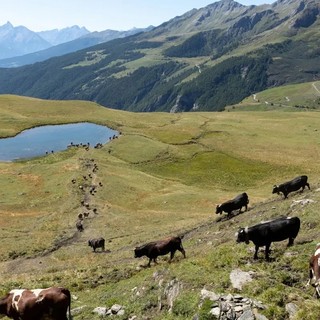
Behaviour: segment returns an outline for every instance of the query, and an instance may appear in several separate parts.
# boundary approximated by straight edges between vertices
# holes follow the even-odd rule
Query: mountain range
[[[14,27],[10,22],[8,22],[0,27],[0,59],[10,58],[12,57],[19,56],[46,49],[52,46],[58,45],[62,43],[68,42],[90,33],[86,28],[75,26],[64,28],[60,30],[56,29],[42,32],[34,32],[23,26]]]
[[[59,56],[98,44],[112,40],[117,38],[121,38],[141,32],[153,29],[153,27],[143,28],[134,28],[126,31],[108,30],[97,32],[90,32],[84,27],[75,26],[38,32],[34,32],[23,26],[15,27],[8,21],[6,24],[0,27],[0,67],[17,67],[49,59],[49,58]]]
[[[12,69],[0,69],[0,93],[9,93],[25,95],[48,99],[79,99],[95,101],[108,107],[133,111],[161,111],[172,112],[197,110],[202,111],[222,111],[226,105],[236,103],[253,93],[269,88],[285,84],[312,81],[320,77],[320,3],[316,0],[279,0],[270,5],[252,6],[244,6],[232,0],[221,0],[198,10],[194,9],[170,20],[149,31],[102,43],[82,50],[34,64]]]

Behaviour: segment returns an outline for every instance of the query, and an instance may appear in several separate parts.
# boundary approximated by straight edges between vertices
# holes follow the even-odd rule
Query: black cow
[[[170,263],[173,258],[176,251],[179,250],[183,255],[186,259],[185,249],[183,248],[181,238],[182,240],[183,236],[178,236],[176,237],[170,237],[162,240],[151,242],[135,248],[134,253],[135,259],[140,257],[145,256],[149,257],[148,268],[151,264],[152,259],[156,265],[157,262],[156,260],[158,256],[168,254],[170,251]]]
[[[97,248],[101,248],[103,252],[104,250],[105,252],[105,239],[101,237],[97,239],[92,239],[88,240],[88,246],[92,247],[94,252]]]
[[[303,191],[307,185],[310,191],[310,186],[308,182],[307,183],[308,178],[306,175],[302,175],[302,176],[297,177],[290,181],[283,183],[279,185],[275,185],[273,188],[272,194],[278,193],[277,194],[283,193],[284,197],[284,199],[287,198],[288,194],[294,191],[298,191],[301,187]]]
[[[307,284],[307,287],[311,283],[314,288],[315,286],[316,291],[316,295],[318,299],[320,296],[320,243],[318,243],[315,251],[310,258],[309,263],[309,280]]]
[[[259,247],[265,246],[265,259],[269,260],[270,247],[272,242],[276,242],[286,240],[284,239],[289,239],[288,246],[293,245],[294,240],[299,232],[300,226],[300,219],[297,217],[283,217],[274,220],[255,225],[251,227],[241,228],[239,230],[236,234],[237,239],[235,240],[238,242],[244,242],[248,245],[250,240],[255,244],[255,250],[254,259],[258,259],[258,255],[257,257]]]
[[[231,200],[229,200],[219,205],[217,205],[216,210],[216,214],[222,214],[222,212],[226,212],[227,214],[227,218],[229,218],[231,214],[232,211],[237,210],[239,209],[239,213],[241,213],[242,206],[243,207],[245,207],[245,211],[247,210],[247,206],[249,202],[249,199],[247,193],[242,193],[238,195],[238,196]]]

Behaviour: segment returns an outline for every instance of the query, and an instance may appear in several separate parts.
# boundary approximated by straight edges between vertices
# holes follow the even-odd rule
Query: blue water
[[[118,135],[118,132],[107,127],[85,122],[87,123],[81,123],[58,125],[50,125],[38,127],[26,130],[14,137],[0,139],[0,161],[4,161],[8,162],[20,159],[31,158],[45,155],[52,152],[65,150],[71,143],[76,144],[85,144],[90,143],[90,148],[94,147],[98,142],[104,144],[110,140],[114,135]]]

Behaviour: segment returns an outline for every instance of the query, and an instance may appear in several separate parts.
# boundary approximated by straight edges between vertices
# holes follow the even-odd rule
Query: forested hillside
[[[318,80],[320,72],[320,35],[320,4],[314,0],[280,0],[271,5],[253,6],[244,6],[232,0],[223,0],[198,10],[193,10],[162,24],[148,32],[108,42],[71,54],[15,69],[0,69],[0,93],[11,93],[49,99],[81,99],[95,101],[112,108],[134,111],[163,111],[170,112],[204,110],[216,111],[223,110],[226,105],[237,103],[250,94],[275,86]]]

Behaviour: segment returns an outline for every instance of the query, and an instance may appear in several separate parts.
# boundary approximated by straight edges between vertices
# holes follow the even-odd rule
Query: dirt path
[[[315,90],[320,94],[320,90],[316,87],[316,82],[313,82],[312,85]]]

